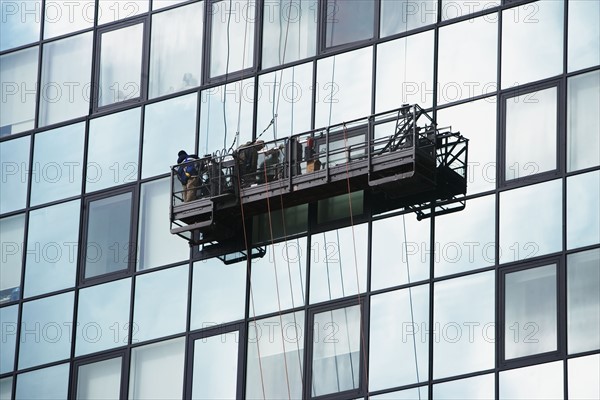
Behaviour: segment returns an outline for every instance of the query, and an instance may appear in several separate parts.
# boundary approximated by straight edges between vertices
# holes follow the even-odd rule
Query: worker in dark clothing
[[[190,162],[194,160],[198,160],[198,156],[194,154],[189,155],[182,149],[178,154],[177,164],[186,164],[177,166],[177,176],[183,186],[183,201],[186,202],[192,201],[196,199],[196,192],[199,181],[199,166],[197,162]]]

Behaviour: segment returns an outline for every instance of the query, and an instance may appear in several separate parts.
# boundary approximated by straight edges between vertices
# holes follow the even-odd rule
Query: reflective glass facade
[[[0,399],[293,398],[346,399],[541,399],[598,398],[600,335],[600,63],[599,1],[592,0],[81,0],[0,0],[0,108],[0,323]],[[169,233],[169,170],[181,148],[201,156],[258,138],[268,141],[397,108],[406,103],[419,103],[443,126],[450,126],[470,139],[466,209],[418,221],[413,213],[400,209],[378,216],[367,195],[359,191],[247,219],[249,243],[268,249],[264,258],[225,265]]]

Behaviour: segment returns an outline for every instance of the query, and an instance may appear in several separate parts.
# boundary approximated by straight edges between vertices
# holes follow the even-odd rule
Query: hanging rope
[[[406,264],[406,268],[408,284],[410,285],[411,282],[408,256],[407,239],[405,218],[405,214],[402,215],[403,221],[404,243],[406,258],[407,256]],[[411,335],[413,336],[413,343],[414,357],[416,373],[417,383],[420,383],[418,364],[416,341],[415,335]],[[411,286],[408,287],[409,295],[410,311],[412,326],[414,332],[414,313],[413,309],[412,288]],[[420,388],[418,388],[419,396],[420,400]]]

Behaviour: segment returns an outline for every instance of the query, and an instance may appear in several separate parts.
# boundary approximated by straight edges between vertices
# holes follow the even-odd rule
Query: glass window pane
[[[495,261],[495,196],[491,195],[470,200],[464,210],[436,218],[435,247],[437,254],[435,258],[435,276],[442,276],[493,265]]]
[[[500,264],[530,258],[562,250],[562,180],[555,180],[500,193]]]
[[[210,77],[218,76],[252,67],[254,63],[254,39],[256,7],[255,0],[224,0],[211,3],[211,32]]]
[[[364,210],[364,195],[363,191],[357,191],[350,194],[343,194],[318,200],[317,205],[317,224],[324,224],[333,221],[350,218],[351,213],[354,216],[363,214]],[[365,139],[365,135],[360,135],[349,139],[347,145],[352,147],[352,144],[363,143]],[[330,151],[341,149],[345,144],[343,139],[332,143],[330,141]],[[330,165],[341,165],[341,157],[334,157],[330,158]],[[325,151],[325,145],[319,145],[319,152]],[[349,208],[351,203],[352,209]]]
[[[373,33],[374,13],[375,3],[370,0],[353,0],[352,2],[332,0],[327,0],[325,23],[326,21],[325,44],[327,47],[331,47],[343,44],[373,38]]]
[[[564,397],[563,384],[563,361],[549,363],[499,372],[499,391],[500,399],[513,400],[562,400]]]
[[[149,5],[149,0],[129,0],[125,1],[119,0],[99,0],[98,25],[100,25],[135,16],[148,11]]]
[[[464,374],[494,368],[495,362],[495,271],[490,271],[482,273],[439,282],[434,285],[434,323],[436,327],[440,327],[441,340],[435,340],[433,351],[434,379]]]
[[[415,400],[428,399],[428,386],[420,386],[420,387],[392,392],[387,393],[373,396],[369,396],[370,399],[375,400]]]
[[[586,400],[594,400],[600,398],[600,385],[598,385],[598,376],[600,376],[600,355],[596,354],[589,356],[576,358],[568,360],[568,395],[569,399]]]
[[[600,349],[600,249],[594,249],[588,251],[567,255],[567,302],[568,354]]]
[[[80,0],[76,2],[69,0],[54,0],[45,2],[44,23],[44,38],[46,39],[58,36],[92,27],[94,23],[95,5],[95,0]]]
[[[506,159],[505,180],[518,179],[557,168],[557,116],[557,87],[547,89],[511,98],[506,100]]]
[[[69,364],[66,363],[55,366],[41,369],[18,375],[16,383],[16,399],[40,400],[55,399],[67,399],[68,391],[69,369]]]
[[[0,379],[0,400],[11,400],[12,398],[12,386],[13,380],[12,376],[8,376],[10,377]]]
[[[187,0],[152,0],[152,11],[157,10],[166,7],[171,6],[185,1]]]
[[[81,188],[83,157],[83,150],[85,134],[85,123],[80,123],[36,134],[34,144],[34,155],[32,173],[31,206],[81,194]]]
[[[554,1],[540,1],[504,10],[502,17],[502,88],[520,85],[560,74],[563,70],[563,46],[564,4],[562,0]]]
[[[78,356],[122,346],[127,345],[129,324],[130,306],[131,278],[116,281],[81,289],[79,293],[78,303],[77,320],[75,355]]]
[[[485,16],[440,28],[438,66],[438,104],[442,104],[461,100],[481,95],[496,92],[497,83],[497,19],[490,20],[489,16]]]
[[[434,30],[383,43],[377,46],[376,100],[376,111],[381,112],[398,108],[403,104],[418,104],[422,107],[427,108],[433,104],[434,36]]]
[[[269,0],[264,2],[263,21],[263,52],[262,67],[267,68],[314,56],[316,51],[316,47],[318,0]]]
[[[495,399],[495,379],[493,373],[485,375],[438,384],[433,386],[433,399],[438,400],[468,400],[491,399]]]
[[[118,399],[120,395],[121,372],[122,366],[122,357],[118,357],[112,359],[101,361],[80,366],[78,369],[77,394],[78,399],[96,400],[109,399]]]
[[[68,358],[70,354],[71,345],[70,341],[73,315],[74,292],[67,292],[59,295],[48,297],[23,304],[21,326],[18,368],[23,369]],[[47,375],[44,381],[52,382]],[[31,398],[24,396],[20,398]]]
[[[30,43],[39,40],[40,34],[40,26],[42,10],[41,0],[16,1],[12,0],[0,0],[0,7],[2,18],[0,25],[0,51],[2,51]]]
[[[184,331],[186,327],[188,290],[188,281],[189,269],[187,264],[181,266],[137,276],[136,281],[134,307],[134,332],[132,336],[132,341],[142,341],[178,333]],[[156,295],[161,293],[165,296]]]
[[[429,288],[427,284],[377,295],[372,297],[370,319],[369,390],[377,390],[420,382],[428,380],[429,328]],[[397,362],[403,360],[402,364]]]
[[[90,82],[92,62],[92,50],[93,32],[89,32],[79,35],[48,43],[43,46],[41,92],[39,118],[39,126],[45,126],[83,116],[88,114],[91,94]]]
[[[237,395],[239,332],[235,331],[230,333],[194,340],[194,347],[193,376],[192,391],[192,399],[234,399]]]
[[[437,19],[437,0],[381,0],[381,18],[380,20],[381,28],[380,36],[383,37],[398,33],[405,32],[423,26],[435,23]]]
[[[504,331],[505,339],[505,359],[515,358],[557,350],[557,290],[556,265],[548,265],[505,274],[505,327]]]
[[[201,73],[203,33],[203,22],[204,1],[153,15],[152,20],[152,26],[150,58],[149,97],[152,98],[198,86],[201,82]]]
[[[86,192],[104,189],[111,186],[132,182],[137,179],[140,129],[140,108],[133,109],[99,118],[90,121],[86,181]]]
[[[571,171],[600,165],[600,129],[600,113],[597,112],[600,107],[600,70],[577,76],[568,79],[567,130],[567,171]]]
[[[361,364],[361,310],[359,305],[343,308],[315,314],[314,319],[314,336],[312,364],[312,395],[317,396],[359,388],[363,368]]]
[[[0,57],[0,82],[3,91],[1,104],[3,112],[0,115],[0,137],[25,131],[34,128],[35,118],[35,109],[37,88],[38,52],[39,47],[37,46],[31,48],[4,55]],[[3,9],[8,2],[2,2]]]
[[[170,165],[175,164],[176,155],[180,149],[187,149],[190,155],[194,151],[195,141],[197,106],[197,93],[188,95],[148,105],[145,110],[142,162],[142,179],[156,175],[168,173]]]
[[[372,229],[371,273],[371,289],[375,290],[397,285],[406,284],[429,278],[430,262],[429,244],[430,238],[430,220],[417,221],[413,215],[409,214],[376,221],[373,222]],[[404,228],[405,224],[408,238],[404,236]]]
[[[77,200],[37,210],[31,212],[29,218],[24,290],[24,297],[29,297],[70,287],[75,284],[77,260],[77,249],[79,232],[80,206],[81,201]]]
[[[0,239],[2,258],[2,263],[0,267],[0,304],[5,302],[18,300],[21,296],[20,289],[24,242],[25,213],[6,218],[0,220]]]
[[[138,259],[137,270],[144,270],[185,260],[189,257],[189,244],[178,236],[171,234],[169,228],[169,216],[164,207],[170,200],[170,187],[169,178],[158,180],[142,184],[140,207],[140,213],[138,235]]]
[[[318,84],[317,93],[315,127],[323,127],[342,122],[364,117],[370,115],[372,72],[372,46],[361,49],[322,59],[317,62],[317,80]]]
[[[216,258],[206,260],[194,263],[193,270],[192,296],[191,329],[200,329],[237,320],[243,319],[245,314],[246,288],[246,281],[247,265],[245,261],[226,265]]]
[[[600,2],[596,1],[578,0],[569,0],[568,5],[568,72],[594,66],[600,64],[600,25],[597,20],[600,15]]]
[[[128,192],[119,195],[90,202],[88,206],[87,239],[85,250],[85,279],[121,270],[127,269],[133,246],[130,240],[131,224],[132,193]]]
[[[600,243],[600,171],[596,171],[574,176],[567,178],[567,249],[571,249]]]
[[[2,190],[0,190],[0,214],[7,213],[19,209],[24,208],[26,204],[30,146],[30,135],[13,140],[0,142],[0,158],[2,161],[2,169],[1,176]]]
[[[366,290],[367,251],[368,237],[368,227],[365,223],[357,226],[316,234],[311,237],[311,252],[310,259],[311,265],[310,292],[310,304],[328,300],[355,295]]]
[[[0,355],[0,374],[11,372],[15,369],[15,355],[16,335],[17,329],[18,305],[11,306],[0,309],[0,320],[2,339],[2,352]]]
[[[467,0],[442,0],[442,20],[445,20],[459,17],[473,13],[490,9],[500,5],[502,0],[481,0],[477,1]],[[485,17],[490,21],[496,22],[498,17],[494,14],[492,14]]]
[[[142,400],[147,399],[170,399],[181,398],[183,394],[184,358],[185,348],[185,337],[152,344],[145,346],[133,348],[131,352],[131,359],[129,389],[129,398]]]
[[[98,107],[104,106],[123,101],[137,98],[141,96],[141,78],[144,23],[100,34],[101,56],[100,54]]]

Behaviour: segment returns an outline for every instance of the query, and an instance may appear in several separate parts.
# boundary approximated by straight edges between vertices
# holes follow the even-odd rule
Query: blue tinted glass
[[[39,35],[42,10],[41,4],[41,0],[18,1],[10,0],[0,0],[0,9],[2,17],[0,24],[0,51],[23,45],[39,40]]]
[[[600,243],[600,171],[596,171],[569,177],[567,180],[567,249],[571,249]]]
[[[16,395],[16,399],[38,400],[59,399],[66,399],[68,391],[69,363],[59,365],[30,372],[23,374],[17,375]]]
[[[20,289],[21,279],[22,262],[24,249],[24,240],[25,214],[21,214],[6,218],[0,220],[0,242],[2,258],[2,266],[0,269],[0,304],[5,302],[17,300],[21,297]]]
[[[0,309],[0,319],[2,339],[2,351],[0,354],[0,374],[13,371],[14,367],[17,322],[18,310],[18,306],[14,305]]]
[[[0,213],[5,213],[26,207],[27,184],[29,165],[30,137],[26,136],[21,138],[0,143],[0,155],[2,171],[1,176],[2,190],[0,190]]]

